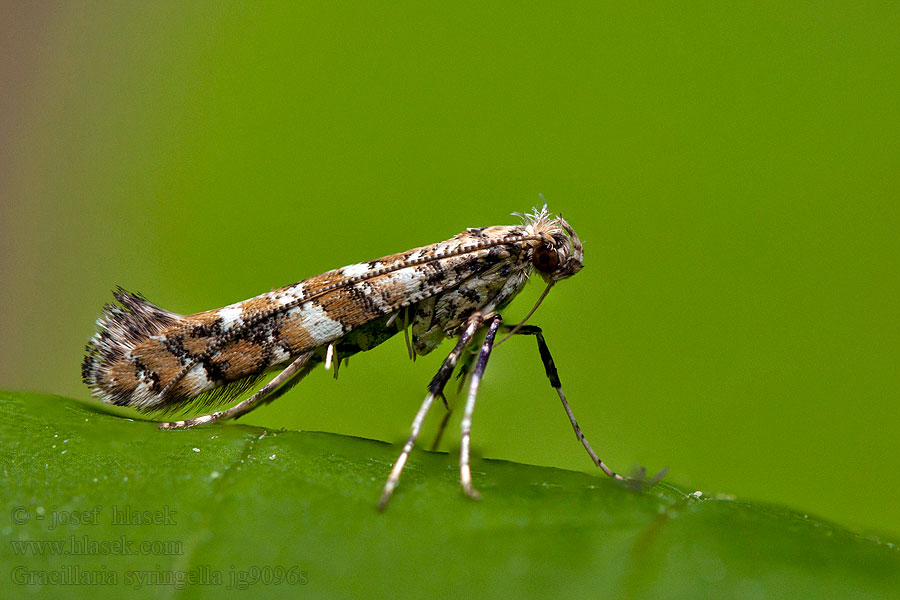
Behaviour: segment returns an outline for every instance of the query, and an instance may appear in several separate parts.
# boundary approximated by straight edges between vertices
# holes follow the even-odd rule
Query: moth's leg
[[[403,312],[404,315],[403,320],[403,329],[406,346],[410,360],[415,361],[416,355],[411,344],[409,331],[410,325],[410,312],[413,307],[407,307]]]
[[[403,468],[420,432],[422,424],[435,398],[440,396],[462,353],[466,349],[475,333],[481,325],[483,318],[480,313],[475,313],[468,319],[467,324],[460,336],[456,345],[444,361],[438,371],[429,384],[427,393],[413,421],[411,428],[411,433],[386,482],[378,506],[379,511],[385,509],[398,483]]]
[[[462,356],[456,378],[458,382],[456,393],[459,394],[467,382],[469,374],[478,355],[478,350],[469,350]]]
[[[456,392],[457,397],[468,380],[468,374],[470,370],[476,354],[470,350],[463,353],[459,365],[459,369],[455,378],[459,381]],[[449,405],[443,392],[440,397],[445,407],[446,411],[439,425],[438,430],[429,448],[430,451],[436,451],[452,415],[452,409]]]
[[[611,470],[596,454],[586,439],[579,426],[562,390],[560,379],[552,357],[543,336],[541,328],[536,326],[527,325],[519,328],[515,335],[532,335],[536,338],[540,355],[548,378],[552,387],[557,391],[577,438],[582,444],[594,463],[609,476],[618,480],[627,481],[627,478],[620,475]],[[512,330],[511,326],[504,329]]]
[[[455,378],[459,381],[456,392],[458,396],[468,379],[468,375],[477,354],[477,353],[470,350],[463,353],[459,365],[459,369]],[[447,402],[446,398],[442,393],[441,398],[446,409],[446,412],[442,419],[437,432],[429,448],[431,452],[436,450],[441,440],[452,413],[452,409]]]
[[[227,409],[209,414],[182,421],[161,422],[157,425],[161,429],[169,429],[188,428],[220,420],[237,419],[260,405],[274,400],[286,392],[306,374],[302,369],[314,353],[309,352],[301,355],[252,396]]]
[[[497,331],[501,325],[502,320],[498,314],[488,318],[489,327],[481,346],[480,352],[470,381],[468,395],[461,423],[460,474],[460,479],[463,491],[470,497],[474,499],[480,499],[480,494],[473,488],[469,462],[469,453],[471,424],[478,388],[489,358]]]
[[[433,452],[437,449],[450,418],[452,414],[452,410],[446,402],[446,399],[444,399],[446,410],[440,424],[437,432],[429,448],[429,450]]]

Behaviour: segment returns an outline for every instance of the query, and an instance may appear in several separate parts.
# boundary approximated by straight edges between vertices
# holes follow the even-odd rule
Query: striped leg
[[[458,396],[468,379],[468,374],[472,367],[473,357],[476,355],[471,351],[467,351],[462,355],[456,377],[459,383],[456,392]],[[429,450],[433,452],[437,450],[447,425],[452,414],[452,409],[447,402],[446,397],[442,394],[441,396],[446,410]]]
[[[607,475],[618,480],[625,481],[629,479],[614,472],[598,457],[586,439],[571,410],[561,387],[561,382],[554,362],[544,338],[540,327],[527,325],[521,327],[515,333],[519,335],[534,335],[537,341],[539,351],[546,373],[551,385],[557,392],[577,438],[582,444],[594,463]]]
[[[470,381],[468,395],[461,423],[460,474],[460,479],[463,491],[470,497],[474,499],[480,499],[480,494],[473,488],[469,462],[471,424],[478,388],[489,358],[497,331],[501,324],[502,320],[498,314],[488,318],[489,327],[481,346],[476,365]]]
[[[429,384],[428,392],[415,417],[411,427],[411,433],[386,482],[377,509],[384,511],[397,485],[404,466],[419,434],[423,422],[434,399],[443,393],[443,389],[450,377],[462,353],[468,346],[477,330],[482,324],[483,318],[480,313],[475,313],[469,319],[456,345],[444,361],[438,371]]]
[[[158,424],[159,429],[171,429],[188,428],[220,420],[236,419],[251,411],[259,405],[273,401],[291,388],[306,374],[302,369],[314,353],[309,352],[301,355],[252,396],[227,409],[209,414],[182,421],[162,422]]]

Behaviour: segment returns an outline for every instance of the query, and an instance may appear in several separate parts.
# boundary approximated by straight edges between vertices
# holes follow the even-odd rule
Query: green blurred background
[[[543,192],[552,211],[563,212],[585,242],[585,270],[556,288],[532,321],[544,327],[575,413],[600,456],[618,469],[670,467],[669,480],[683,487],[784,504],[866,531],[900,535],[900,317],[900,170],[900,4],[891,3],[769,3],[624,6],[619,3],[463,3],[257,4],[183,3],[4,3],[2,9],[2,165],[2,290],[0,387],[88,398],[79,373],[83,345],[116,283],[184,314],[221,306],[336,267],[448,238],[465,227],[516,223],[510,212],[530,210]],[[243,419],[248,424],[343,433],[395,442],[404,438],[424,390],[448,346],[412,364],[401,339],[394,339],[343,368],[338,382],[320,370],[285,398]],[[474,449],[484,456],[591,471],[591,467],[542,371],[532,339],[505,343],[492,359],[473,422]],[[535,283],[507,312],[508,321],[523,317],[541,290]],[[442,447],[454,451],[459,441],[455,422]]]

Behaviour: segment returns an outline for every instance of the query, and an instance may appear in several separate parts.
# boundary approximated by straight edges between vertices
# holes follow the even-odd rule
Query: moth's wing
[[[446,241],[331,271],[223,308],[185,316],[169,313],[132,296],[117,297],[125,308],[108,308],[86,358],[85,379],[95,395],[110,403],[133,406],[146,411],[178,410],[191,402],[214,404],[236,397],[257,383],[266,370],[299,355],[339,340],[349,333],[384,316],[453,289],[507,260],[520,249],[496,241],[521,227],[472,229]]]

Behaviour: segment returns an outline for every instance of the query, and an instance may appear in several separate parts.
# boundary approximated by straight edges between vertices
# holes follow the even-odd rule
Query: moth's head
[[[553,282],[570,277],[582,269],[583,263],[583,252],[582,243],[573,229],[562,217],[550,218],[545,207],[541,210],[525,216],[527,232],[541,239],[533,241],[532,265],[546,281]]]

